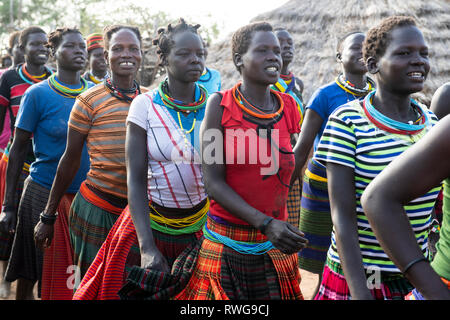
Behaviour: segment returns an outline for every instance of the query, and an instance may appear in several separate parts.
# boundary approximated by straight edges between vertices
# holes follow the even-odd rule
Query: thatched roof
[[[304,83],[304,96],[307,100],[316,88],[334,79],[339,72],[339,66],[334,57],[337,38],[350,31],[357,30],[366,31],[384,18],[395,14],[410,15],[416,18],[430,48],[430,55],[431,71],[427,80],[425,88],[418,98],[428,104],[435,90],[441,85],[450,80],[450,1],[392,0],[375,0],[371,1],[361,0],[292,0],[281,7],[255,17],[252,21],[267,21],[275,27],[281,26],[287,28],[293,37],[296,47],[295,60],[291,63],[290,68]],[[239,79],[239,75],[234,66],[231,59],[231,34],[226,39],[214,45],[209,49],[208,66],[219,70],[222,76],[224,89],[229,88]]]

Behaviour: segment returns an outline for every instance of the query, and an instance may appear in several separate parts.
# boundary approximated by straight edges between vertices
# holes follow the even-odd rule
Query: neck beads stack
[[[18,73],[22,80],[31,85],[38,83],[47,78],[52,74],[51,70],[44,66],[45,71],[42,75],[36,76],[31,75],[27,70],[26,67],[26,63],[23,63],[18,69]]]
[[[277,111],[272,113],[265,113],[259,108],[253,105],[245,98],[240,90],[241,83],[239,81],[232,89],[232,94],[235,101],[240,108],[246,113],[258,119],[262,119],[266,120],[269,119],[273,119],[281,115],[284,108],[284,103],[281,97],[280,93],[272,89],[270,91],[277,99],[279,103],[279,107]]]
[[[184,150],[187,151],[188,145],[187,134],[189,134],[194,130],[196,122],[197,111],[205,107],[207,101],[208,95],[206,89],[202,86],[195,84],[196,88],[198,86],[200,93],[198,100],[191,103],[187,103],[175,99],[170,96],[168,84],[168,80],[167,78],[159,84],[158,91],[160,96],[165,106],[176,111],[177,113],[179,125],[184,139]],[[180,111],[187,113],[194,112],[194,118],[192,126],[189,130],[184,129],[181,120]]]
[[[137,96],[141,93],[139,84],[138,84],[136,80],[133,80],[133,87],[130,89],[122,89],[114,85],[110,77],[108,77],[104,79],[104,85],[110,90],[112,95],[119,100],[131,103],[134,99]]]
[[[387,117],[380,112],[374,107],[372,103],[372,99],[376,91],[376,89],[368,94],[365,98],[363,102],[363,108],[365,113],[369,120],[379,128],[387,132],[403,136],[408,135],[411,139],[413,143],[414,141],[413,136],[422,131],[422,130],[430,125],[430,121],[428,117],[427,112],[415,101],[411,98],[411,107],[415,110],[418,115],[418,120],[417,118],[416,124],[411,122],[407,124],[407,123],[400,122]]]
[[[81,87],[76,89],[68,88],[58,81],[55,74],[52,74],[48,79],[48,81],[50,88],[60,95],[65,97],[68,98],[75,98],[80,94],[87,90],[88,88],[88,84],[86,79],[80,77],[81,85]]]
[[[346,92],[351,94],[354,98],[355,99],[366,96],[369,92],[373,91],[375,87],[375,83],[374,82],[371,78],[367,77],[367,82],[365,87],[361,89],[362,88],[357,88],[357,87],[347,80],[345,79],[343,74],[340,74],[335,80],[336,84],[342,89]]]

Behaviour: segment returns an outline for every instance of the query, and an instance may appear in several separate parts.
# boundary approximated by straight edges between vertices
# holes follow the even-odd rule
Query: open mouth
[[[131,62],[127,61],[119,63],[119,66],[134,66],[135,64]]]
[[[408,72],[408,77],[412,78],[410,79],[419,80],[424,80],[425,76],[423,72],[410,72],[409,74]]]
[[[270,67],[266,67],[265,70],[269,72],[276,72],[274,73],[278,72],[279,68],[275,66],[268,66]]]

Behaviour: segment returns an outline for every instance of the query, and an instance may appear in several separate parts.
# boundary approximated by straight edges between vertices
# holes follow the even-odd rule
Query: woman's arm
[[[444,118],[446,115],[450,114],[450,83],[447,83],[442,86],[437,90],[433,96],[430,107],[430,110],[440,119]]]
[[[141,268],[156,269],[165,272],[171,272],[167,262],[156,246],[153,237],[149,213],[149,203],[147,191],[148,162],[147,145],[147,134],[145,130],[132,122],[128,122],[125,147],[127,174],[128,200],[130,213],[135,227],[139,243],[141,255]]]
[[[207,104],[205,117],[202,123],[200,132],[201,140],[203,178],[208,195],[212,199],[218,202],[229,212],[258,229],[262,228],[268,216],[251,206],[243,199],[226,183],[225,176],[226,165],[223,156],[215,153],[223,151],[223,144],[218,143],[217,139],[206,139],[211,132],[213,137],[220,133],[223,143],[224,137],[223,128],[221,124],[223,110],[220,106],[221,97],[217,94],[213,94],[209,99]],[[274,219],[266,226],[265,233],[274,246],[283,252],[289,254],[295,253],[306,246],[307,242],[302,233],[288,223]],[[215,152],[207,153],[206,151],[210,152],[212,149]],[[212,161],[215,159],[219,161]]]
[[[68,128],[66,149],[59,162],[56,173],[44,212],[46,215],[53,216],[55,215],[59,204],[67,189],[72,182],[79,168],[84,144],[87,136],[70,127]],[[53,238],[53,225],[45,224],[39,221],[34,230],[34,234],[36,246],[40,248],[46,248],[50,246]]]
[[[291,184],[292,186],[296,179],[302,180],[303,177],[301,175],[302,169],[305,165],[307,160],[310,153],[311,147],[313,146],[314,140],[323,122],[322,118],[315,111],[311,109],[307,109],[305,115],[305,119],[304,119],[299,137],[293,151],[295,155],[295,168],[291,178],[290,186]]]
[[[361,251],[359,245],[356,212],[355,185],[354,180],[354,169],[338,164],[328,162],[326,165],[327,169],[328,189],[330,200],[331,215],[336,237],[337,247],[340,259],[347,283],[353,300],[361,299],[367,300],[374,299],[367,286],[367,282],[363,265]]]
[[[10,150],[5,180],[5,193],[3,201],[2,211],[0,217],[0,226],[6,232],[14,233],[16,224],[16,214],[17,210],[15,200],[17,185],[28,151],[28,146],[32,133],[18,128],[16,128],[14,138]]]
[[[364,211],[379,242],[392,261],[402,270],[411,262],[419,258],[423,258],[423,254],[417,243],[412,229],[403,207],[407,203],[423,195],[450,176],[450,116],[444,118],[422,139],[387,166],[367,187],[361,199]],[[450,299],[450,293],[428,263],[422,261],[413,265],[405,275],[418,290],[423,294],[426,299]]]

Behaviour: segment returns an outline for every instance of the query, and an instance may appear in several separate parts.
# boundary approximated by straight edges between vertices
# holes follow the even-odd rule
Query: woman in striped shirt
[[[363,55],[369,71],[375,78],[378,89],[367,95],[363,102],[353,101],[335,111],[331,116],[315,153],[314,158],[326,165],[331,208],[331,214],[334,226],[321,286],[315,299],[402,299],[413,287],[381,248],[362,209],[360,199],[365,188],[389,163],[426,134],[437,121],[436,116],[425,107],[412,100],[410,95],[423,89],[424,83],[430,68],[428,57],[428,48],[421,32],[411,17],[394,16],[386,19],[369,31],[363,46]],[[405,208],[417,241],[424,255],[428,254],[427,248],[428,230],[432,220],[430,215],[440,188],[434,188],[424,195],[410,202]]]
[[[67,266],[66,279],[75,279],[74,288],[78,285],[78,277],[82,278],[92,262],[114,223],[127,204],[127,194],[125,156],[125,147],[126,119],[132,100],[142,91],[135,79],[142,58],[140,33],[137,27],[114,25],[106,27],[104,31],[105,51],[105,59],[111,68],[111,77],[77,97],[69,118],[67,140],[67,147],[59,163],[44,213],[48,216],[54,216],[61,198],[73,178],[79,164],[82,145],[87,144],[90,161],[90,169],[71,205],[69,219],[70,238],[73,252],[73,264],[77,267]],[[39,247],[51,242],[53,235],[53,227],[46,225],[39,225],[35,231],[36,243]]]

